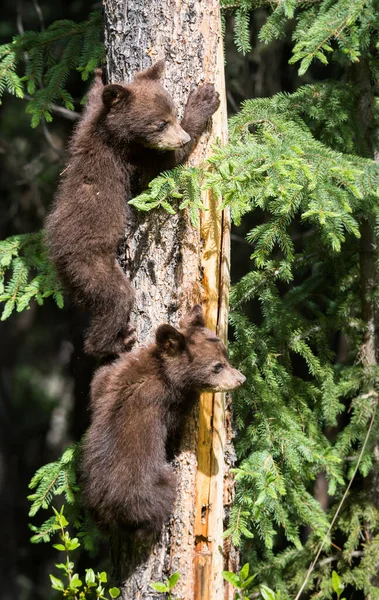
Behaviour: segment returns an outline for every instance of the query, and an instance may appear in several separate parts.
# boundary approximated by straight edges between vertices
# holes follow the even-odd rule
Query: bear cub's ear
[[[163,75],[165,67],[165,60],[161,59],[153,65],[145,70],[136,74],[135,75],[135,79],[141,79],[160,80]]]
[[[120,101],[129,97],[131,93],[128,89],[121,85],[117,84],[110,84],[105,86],[102,95],[103,104],[109,109]]]
[[[184,350],[185,346],[185,339],[184,335],[179,332],[176,328],[168,324],[163,325],[159,326],[156,332],[156,342],[158,347],[160,351],[168,354],[173,356],[179,353]]]
[[[181,328],[198,327],[205,327],[205,322],[203,313],[201,305],[195,305],[190,312],[185,315],[181,320],[179,324]]]

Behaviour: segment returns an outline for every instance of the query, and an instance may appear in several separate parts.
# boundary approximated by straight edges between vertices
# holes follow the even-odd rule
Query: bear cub
[[[152,178],[186,160],[206,127],[209,119],[219,106],[219,97],[212,84],[205,84],[191,91],[185,109],[183,119],[179,125],[172,99],[160,83],[164,68],[164,61],[159,61],[148,69],[135,75],[134,82],[104,85],[100,69],[96,73],[95,80],[89,92],[86,108],[70,142],[68,164],[62,175],[53,207],[45,222],[48,249],[64,286],[76,302],[90,312],[90,323],[85,342],[86,352],[100,356],[117,354],[127,349],[134,340],[134,329],[130,327],[129,320],[134,298],[133,287],[117,263],[116,254],[127,223],[127,201],[142,191]]]
[[[80,467],[84,500],[99,525],[108,530],[124,525],[132,529],[139,529],[156,534],[170,517],[176,494],[176,475],[167,458],[167,444],[182,428],[184,420],[194,404],[200,391],[224,391],[236,389],[244,383],[245,377],[230,365],[225,346],[215,334],[205,327],[201,306],[196,306],[180,321],[180,330],[165,323],[157,329],[154,344],[123,355],[111,364],[101,367],[95,374],[91,388],[92,421],[83,443]]]

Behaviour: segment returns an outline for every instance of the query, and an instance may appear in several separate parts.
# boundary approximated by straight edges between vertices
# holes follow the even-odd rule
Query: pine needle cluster
[[[56,102],[63,104],[68,110],[74,110],[73,98],[66,88],[66,84],[72,69],[80,72],[83,80],[87,80],[97,66],[103,63],[105,59],[102,28],[102,14],[98,11],[94,11],[85,22],[77,23],[70,20],[64,20],[56,21],[44,30],[39,32],[29,31],[15,37],[11,43],[0,46],[0,99],[5,90],[22,99],[26,91],[31,97],[27,106],[27,112],[31,114],[31,121],[32,127],[36,127],[42,118],[48,122],[52,121],[51,105]],[[19,76],[17,66],[25,61],[24,75]]]
[[[31,502],[29,515],[33,520],[40,511],[47,511],[51,516],[41,521],[38,525],[30,524],[29,527],[33,534],[31,538],[31,543],[49,543],[60,528],[57,523],[55,506],[65,506],[65,513],[71,525],[80,539],[84,548],[91,553],[95,553],[102,538],[100,533],[89,516],[84,509],[80,497],[80,489],[77,479],[77,462],[80,449],[77,445],[67,448],[58,460],[47,464],[38,469],[30,482],[29,487],[34,492],[27,497]]]
[[[31,301],[35,300],[38,305],[42,305],[45,299],[52,296],[59,308],[63,308],[63,293],[53,264],[49,261],[44,243],[43,232],[36,233],[15,235],[0,242],[0,301],[5,303],[1,317],[1,321],[7,319],[15,309],[18,313],[29,307]]]
[[[321,541],[324,549],[309,576],[306,589],[325,599],[334,595],[332,572],[338,571],[341,584],[352,594],[360,590],[365,597],[379,598],[378,566],[379,562],[376,447],[379,431],[377,411],[379,370],[375,363],[368,365],[361,351],[367,328],[362,311],[362,256],[360,238],[363,222],[369,222],[378,235],[378,166],[374,161],[361,158],[370,154],[366,149],[377,147],[378,110],[375,94],[368,115],[372,137],[369,141],[358,116],[369,92],[358,87],[355,73],[361,68],[369,68],[369,81],[377,83],[378,4],[374,1],[352,3],[344,0],[327,0],[320,2],[282,2],[266,7],[272,10],[259,36],[265,42],[285,36],[289,19],[295,18],[292,63],[298,63],[301,76],[316,59],[325,65],[333,59],[345,73],[344,82],[329,81],[302,87],[295,94],[245,102],[242,111],[231,120],[231,146],[216,151],[212,161],[215,169],[207,179],[238,219],[253,208],[256,224],[246,236],[252,244],[251,269],[233,289],[231,318],[235,339],[232,348],[234,359],[247,376],[249,382],[233,399],[238,433],[237,499],[231,514],[228,532],[237,544],[244,537],[244,553],[261,581],[282,592],[282,598],[294,597],[302,587]],[[327,480],[328,511],[315,498],[315,481]],[[347,484],[358,466],[358,474],[329,534],[329,527]],[[245,34],[236,18],[236,36],[243,40]],[[378,274],[376,270],[376,287],[370,300],[376,307]],[[248,168],[248,155],[255,168]]]

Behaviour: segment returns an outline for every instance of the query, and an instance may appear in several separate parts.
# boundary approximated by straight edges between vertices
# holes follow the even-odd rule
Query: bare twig
[[[40,30],[44,32],[45,28],[43,16],[42,12],[37,0],[33,0],[34,7],[39,19],[40,23]]]
[[[45,120],[41,120],[41,123],[44,136],[49,145],[57,155],[59,159],[63,159],[63,155],[61,151],[55,144],[47,126]]]
[[[23,12],[22,8],[23,0],[18,0],[17,3],[17,15],[16,22],[17,30],[20,35],[24,35],[23,18]],[[26,65],[28,64],[29,60],[29,56],[27,52],[25,51],[23,55],[24,55],[24,60]]]
[[[336,561],[340,558],[340,555],[333,555],[331,556],[326,558],[322,560],[317,563],[316,567],[321,567],[330,563]],[[354,551],[349,554],[349,558],[362,557],[364,553],[363,551]]]
[[[23,20],[22,9],[22,0],[18,0],[17,5],[17,15],[16,22],[17,30],[20,35],[24,34]]]
[[[251,245],[247,240],[242,237],[232,233],[230,237],[233,242],[237,242],[242,244],[247,245],[251,247]]]
[[[226,96],[227,94],[227,99],[229,102],[232,108],[235,112],[237,112],[239,111],[239,107],[232,94],[229,89],[228,91],[227,89]]]

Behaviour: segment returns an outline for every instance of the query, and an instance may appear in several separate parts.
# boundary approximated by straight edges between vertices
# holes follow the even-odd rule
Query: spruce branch
[[[374,424],[378,401],[378,395],[376,391],[372,389],[370,396],[374,403],[374,408],[360,454],[357,461],[355,468],[341,500],[338,505],[332,520],[325,535],[318,548],[314,560],[310,565],[303,583],[300,588],[294,600],[299,600],[306,586],[311,575],[317,564],[320,555],[338,518],[352,485],[359,468],[367,444]]]
[[[27,110],[32,116],[32,126],[36,127],[43,118],[47,122],[51,122],[53,106],[62,101],[66,110],[74,110],[72,99],[66,88],[66,82],[71,71],[76,70],[80,72],[83,80],[87,80],[96,67],[104,61],[104,48],[102,38],[102,14],[98,11],[94,11],[84,23],[77,23],[67,20],[56,21],[45,29],[41,26],[41,32],[23,30],[21,15],[18,20],[20,35],[16,36],[12,43],[0,46],[0,98],[5,90],[23,99],[26,92],[30,98],[28,102]],[[22,78],[17,73],[16,69],[23,61],[25,65],[25,73]],[[38,13],[38,3],[36,7]]]
[[[0,242],[0,302],[5,302],[1,320],[7,319],[15,309],[19,312],[28,308],[32,299],[36,300],[39,305],[43,304],[45,299],[52,295],[59,308],[63,308],[63,295],[54,266],[49,260],[44,243],[43,232],[33,234],[23,234],[10,237]]]

